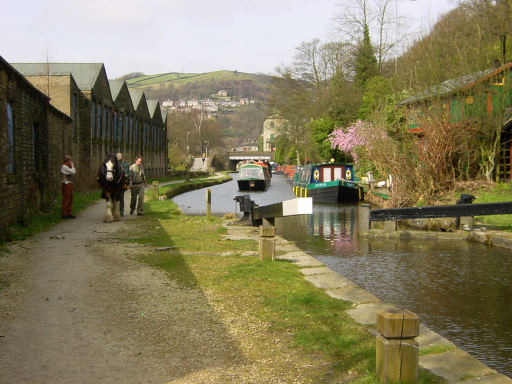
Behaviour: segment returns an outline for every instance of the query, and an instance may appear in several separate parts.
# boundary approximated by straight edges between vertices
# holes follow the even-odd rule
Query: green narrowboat
[[[271,181],[271,177],[270,172],[267,166],[263,163],[256,162],[256,163],[249,164],[243,165],[240,167],[238,180],[237,180],[239,191],[247,191],[251,190],[260,191],[266,191],[270,185]]]
[[[353,165],[341,163],[327,163],[323,164],[313,164],[297,167],[294,178],[293,186],[296,196],[301,197],[312,197],[314,202],[331,203],[343,203],[356,202],[363,199],[363,190],[356,181],[354,176]]]

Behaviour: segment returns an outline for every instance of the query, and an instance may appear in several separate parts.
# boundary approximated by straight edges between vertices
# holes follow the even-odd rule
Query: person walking
[[[62,196],[61,213],[63,219],[73,219],[76,217],[72,214],[73,194],[73,190],[72,177],[76,172],[75,168],[70,155],[66,155],[64,158],[64,161],[61,167],[61,172],[63,179],[61,184]]]
[[[125,189],[129,184],[129,167],[128,163],[124,160],[123,161],[123,157],[122,153],[116,153],[116,157],[119,163],[122,168],[126,178],[126,181],[125,188],[123,188],[120,197],[120,214],[123,218],[124,214],[124,209]]]
[[[142,217],[143,213],[143,208],[144,196],[146,184],[146,178],[143,165],[142,164],[143,159],[140,155],[136,157],[134,164],[131,165],[129,169],[129,176],[131,193],[130,208],[130,215],[134,215],[133,214],[136,208],[137,210],[137,215]]]

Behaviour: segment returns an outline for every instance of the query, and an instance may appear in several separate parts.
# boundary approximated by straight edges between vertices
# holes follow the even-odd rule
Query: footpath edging
[[[345,312],[358,323],[366,325],[375,325],[377,310],[397,308],[394,304],[382,302],[379,298],[360,287],[352,281],[332,270],[324,264],[306,253],[292,243],[276,235],[276,252],[286,252],[275,258],[288,261],[298,266],[305,279],[318,288],[322,289],[331,297],[352,302],[354,306]],[[419,355],[419,365],[451,383],[474,384],[478,383],[493,384],[512,384],[512,379],[488,367],[464,351],[458,348],[448,340],[421,323],[419,335],[416,339],[419,345],[420,352],[437,346],[447,347],[448,351],[441,353]],[[240,226],[226,226],[228,233],[226,237],[232,240],[249,239],[257,240],[258,236],[254,227]],[[486,232],[486,236],[479,235],[478,239],[485,239],[497,242],[501,241],[512,248],[512,235],[505,240],[497,234]]]

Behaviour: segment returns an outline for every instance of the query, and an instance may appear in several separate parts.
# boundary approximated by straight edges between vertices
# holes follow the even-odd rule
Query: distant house
[[[199,104],[200,106],[199,100],[195,99],[188,99],[187,102],[187,106],[193,109],[199,109]]]
[[[278,135],[279,129],[282,126],[287,123],[287,121],[277,116],[270,116],[264,120],[263,127],[263,151],[275,151],[275,141]]]
[[[208,100],[202,100],[201,105],[201,107],[204,111],[212,113],[217,112],[218,112],[218,104],[211,100],[206,99]]]
[[[450,124],[456,124],[484,118],[496,118],[501,119],[501,140],[499,162],[497,169],[498,178],[506,180],[512,179],[512,61],[497,68],[481,71],[454,79],[451,79],[411,97],[398,104],[406,109],[407,126],[411,132],[421,133],[422,129],[421,122],[425,117],[442,114],[446,115]],[[441,110],[432,107],[440,106]]]
[[[167,99],[162,101],[162,108],[171,109],[173,106],[174,108],[174,101],[169,99]]]
[[[228,95],[226,90],[219,90],[216,95],[218,97],[227,97]]]

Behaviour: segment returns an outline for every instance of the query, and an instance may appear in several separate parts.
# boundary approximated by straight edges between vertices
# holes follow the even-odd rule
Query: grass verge
[[[510,202],[512,199],[512,183],[497,183],[490,187],[484,187],[473,190],[466,190],[459,193],[467,193],[476,197],[473,203],[485,203],[506,202]],[[475,221],[482,224],[485,224],[500,230],[512,232],[512,214],[506,214],[504,215],[497,215],[479,216],[475,217]],[[456,198],[458,198],[458,194]]]
[[[219,217],[208,221],[203,217],[181,215],[178,207],[170,200],[147,202],[144,216],[138,224],[142,232],[131,231],[130,241],[148,244],[158,247],[174,247],[172,252],[150,251],[140,255],[138,260],[167,272],[169,277],[184,287],[201,289],[209,294],[211,301],[222,303],[222,307],[227,307],[240,314],[246,314],[268,325],[268,330],[286,342],[288,347],[311,359],[310,382],[322,382],[329,383],[349,381],[355,383],[377,383],[375,372],[375,340],[368,327],[355,323],[344,311],[353,305],[344,301],[333,299],[306,281],[295,265],[284,261],[260,262],[256,256],[242,256],[257,249],[257,243],[251,240],[227,240],[221,236],[226,232]],[[441,379],[422,370],[419,383],[441,383]],[[318,359],[328,363],[319,368]],[[133,233],[139,233],[139,237],[133,238]]]
[[[46,230],[53,225],[61,221],[62,221],[61,215],[60,196],[52,205],[49,212],[46,213],[42,212],[9,225],[5,230],[0,237],[0,244],[7,242],[22,240]],[[92,202],[100,199],[100,191],[98,190],[87,192],[75,192],[73,198],[73,214],[77,214],[88,206]]]

